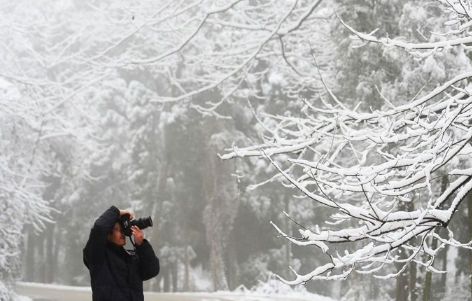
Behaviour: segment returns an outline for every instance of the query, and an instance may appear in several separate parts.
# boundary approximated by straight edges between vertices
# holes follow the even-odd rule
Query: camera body
[[[129,214],[125,214],[120,217],[120,223],[123,231],[125,235],[130,237],[132,235],[131,228],[132,226],[136,226],[141,229],[145,229],[153,226],[153,223],[151,217],[139,218],[131,220],[130,221],[130,216]]]

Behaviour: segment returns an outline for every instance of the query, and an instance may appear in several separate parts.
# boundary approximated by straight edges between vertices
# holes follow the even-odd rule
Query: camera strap
[[[136,245],[134,241],[133,236],[131,236],[129,237],[132,244],[135,252],[136,252]]]

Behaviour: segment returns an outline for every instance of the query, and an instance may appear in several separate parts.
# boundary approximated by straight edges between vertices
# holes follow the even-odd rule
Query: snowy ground
[[[309,301],[337,301],[327,297],[314,294],[302,293],[304,294],[278,295],[267,295],[251,293],[218,292],[216,293],[156,293],[150,292],[145,294],[145,301],[273,301]],[[29,283],[19,282],[17,286],[18,293],[38,301],[78,301],[91,300],[91,291],[89,287],[78,287],[33,283]],[[20,301],[29,301],[29,298],[25,298]]]

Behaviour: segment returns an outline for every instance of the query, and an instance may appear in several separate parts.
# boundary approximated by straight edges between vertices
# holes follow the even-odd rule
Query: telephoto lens
[[[153,223],[151,218],[149,215],[149,217],[134,219],[130,221],[131,226],[135,225],[139,228],[141,229],[145,229],[153,226]]]
[[[130,215],[128,214],[124,214],[120,219],[121,226],[123,231],[126,236],[132,236],[131,227],[134,226],[134,225],[141,229],[143,229],[154,226],[152,220],[150,216],[145,218],[139,218],[131,220],[130,219]]]

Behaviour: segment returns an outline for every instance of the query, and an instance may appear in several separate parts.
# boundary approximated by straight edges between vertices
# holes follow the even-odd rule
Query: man
[[[90,272],[93,301],[144,301],[143,288],[143,281],[147,280],[156,276],[160,271],[159,261],[155,254],[151,245],[144,237],[144,233],[137,226],[133,226],[131,229],[135,245],[135,252],[125,250],[123,247],[126,243],[125,236],[122,230],[119,220],[122,215],[129,214],[131,218],[134,218],[134,214],[126,210],[120,210],[113,205],[101,215],[95,222],[86,245],[83,251],[83,260]]]

